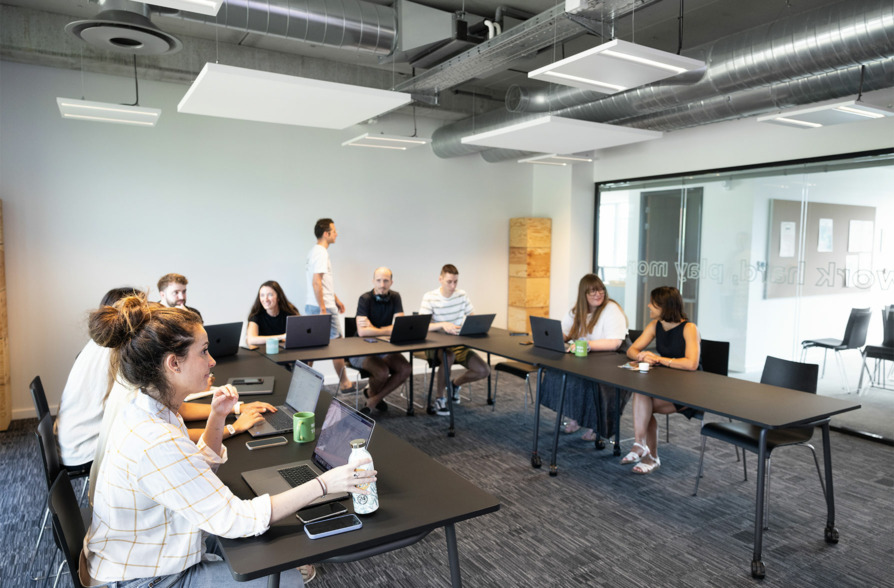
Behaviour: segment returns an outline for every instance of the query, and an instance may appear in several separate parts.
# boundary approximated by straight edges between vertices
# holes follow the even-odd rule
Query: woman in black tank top
[[[700,337],[696,325],[688,321],[683,309],[683,301],[680,292],[675,287],[660,287],[652,290],[648,307],[651,320],[641,335],[627,351],[628,357],[633,360],[680,370],[693,371],[700,369]],[[622,459],[621,464],[636,463],[633,472],[639,474],[650,474],[660,466],[657,450],[658,434],[658,424],[654,414],[666,414],[680,412],[690,418],[696,413],[694,409],[641,394],[633,394],[635,443],[632,450]],[[657,353],[644,350],[655,339]]]

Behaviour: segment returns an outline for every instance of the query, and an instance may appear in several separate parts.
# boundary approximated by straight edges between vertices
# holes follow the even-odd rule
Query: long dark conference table
[[[859,403],[800,392],[704,372],[689,372],[657,367],[646,374],[618,367],[627,361],[626,356],[611,352],[597,352],[583,358],[536,348],[523,343],[529,338],[516,336],[502,329],[492,328],[487,336],[465,337],[430,332],[426,341],[409,346],[372,345],[359,338],[335,340],[325,347],[289,350],[268,358],[274,361],[320,360],[351,356],[445,348],[449,346],[464,345],[482,352],[532,364],[538,369],[534,440],[531,462],[534,467],[541,467],[537,445],[539,422],[541,371],[552,370],[564,375],[559,407],[564,403],[564,378],[573,375],[595,382],[666,400],[755,425],[762,429],[759,446],[755,515],[754,549],[751,570],[753,577],[765,577],[765,566],[761,560],[765,486],[766,482],[766,434],[769,430],[813,423],[822,428],[827,510],[827,518],[824,536],[828,543],[837,543],[839,535],[836,528],[829,428],[829,419],[834,415],[860,408]],[[557,475],[556,458],[561,417],[559,413],[554,434],[550,474]],[[619,435],[620,413],[616,411],[615,454],[620,455]],[[453,403],[447,395],[450,412],[449,436],[454,434]]]
[[[268,576],[268,586],[279,586],[279,572],[304,564],[352,561],[411,545],[438,528],[445,528],[449,567],[453,587],[461,586],[459,558],[456,541],[455,524],[500,509],[499,501],[380,426],[375,428],[370,446],[378,476],[377,484],[381,506],[375,513],[361,517],[365,526],[359,530],[315,540],[305,536],[302,523],[293,515],[277,523],[261,536],[238,539],[219,539],[222,551],[236,580],[243,581]],[[226,441],[229,459],[218,471],[218,475],[236,495],[242,498],[253,498],[254,494],[240,476],[243,471],[310,458],[314,444],[297,444],[287,435],[289,442],[283,446],[253,451],[246,448],[247,435],[239,435]],[[275,388],[272,396],[246,397],[246,401],[263,400],[275,405],[283,403],[292,376],[285,368],[273,365],[265,356],[251,351],[241,350],[236,356],[219,360],[214,372],[218,383],[228,378],[275,374]],[[322,424],[331,396],[323,392],[316,411],[317,422]],[[351,498],[343,502],[352,513]]]

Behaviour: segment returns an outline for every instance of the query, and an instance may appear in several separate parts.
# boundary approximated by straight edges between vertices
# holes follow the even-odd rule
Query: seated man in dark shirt
[[[160,303],[164,306],[172,308],[177,307],[193,311],[201,318],[201,314],[197,309],[186,306],[186,300],[188,280],[185,276],[174,273],[170,273],[161,277],[157,284],[160,297]]]
[[[390,336],[392,329],[393,318],[404,314],[400,294],[391,290],[392,280],[392,271],[386,267],[380,267],[374,271],[374,289],[359,296],[356,316],[358,336],[366,337]],[[363,393],[367,398],[367,405],[361,412],[369,413],[373,407],[381,411],[388,410],[384,398],[406,380],[411,372],[410,363],[399,353],[362,357],[353,357],[349,360],[352,366],[366,370],[370,373],[369,389]]]

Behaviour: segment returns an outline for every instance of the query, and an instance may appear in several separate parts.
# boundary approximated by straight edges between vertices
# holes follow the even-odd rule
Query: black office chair
[[[760,383],[816,394],[818,365],[790,361],[767,356]],[[699,464],[693,496],[697,495],[698,485],[702,474],[705,448],[708,436],[726,442],[757,454],[759,450],[760,427],[741,422],[706,422],[701,430],[702,440]],[[815,425],[768,430],[766,436],[766,484],[764,501],[766,506],[765,529],[769,526],[770,459],[773,451],[779,447],[796,445],[806,447],[811,450],[822,489],[825,496],[825,486],[815,449],[809,442],[814,432]],[[743,451],[743,469],[746,467]],[[744,479],[747,480],[747,468]]]
[[[499,362],[493,367],[495,374],[493,392],[493,398],[492,411],[495,410],[499,379],[499,375],[501,372],[521,378],[525,380],[526,393],[524,397],[524,409],[525,421],[527,418],[527,409],[529,397],[533,407],[534,399],[532,389],[530,383],[531,376],[537,373],[537,368],[530,364],[514,361]]]
[[[30,390],[38,421],[42,420],[44,416],[50,413],[49,407],[44,388],[43,388],[40,376],[36,376],[30,384]]]
[[[702,339],[701,344],[700,359],[703,371],[726,376],[728,375],[728,370],[730,343],[725,342]],[[666,414],[666,442],[669,442],[669,419],[672,414]],[[704,422],[704,412],[698,411],[692,417]],[[738,459],[738,448],[737,450],[737,461]]]
[[[53,534],[57,546],[64,556],[57,572],[54,587],[58,584],[62,571],[67,567],[74,588],[82,588],[78,572],[80,555],[87,529],[90,513],[89,509],[81,509],[72,487],[68,473],[63,469],[50,487],[47,500],[47,509],[52,515]]]
[[[827,351],[831,349],[835,354],[844,383],[845,390],[849,391],[844,365],[839,354],[843,350],[858,349],[865,344],[871,312],[870,308],[862,309],[853,308],[851,312],[847,323],[843,339],[819,339],[802,341],[802,351],[800,361],[804,362],[808,349],[815,347],[823,348],[824,352],[822,377],[824,376]]]
[[[894,361],[894,305],[882,309],[883,327],[883,340],[881,346],[868,345],[863,348],[863,362],[858,387],[858,394],[862,389],[864,371],[870,375],[870,386],[890,390],[886,384],[886,376],[887,370],[880,362]],[[874,376],[867,366],[867,359],[875,359]],[[880,380],[882,385],[877,386],[876,382]]]

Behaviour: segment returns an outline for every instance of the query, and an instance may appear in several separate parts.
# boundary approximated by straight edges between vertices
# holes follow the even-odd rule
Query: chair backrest
[[[37,417],[39,421],[47,414],[50,412],[45,392],[41,381],[40,376],[36,376],[32,381],[30,385],[31,394]]]
[[[771,356],[767,356],[761,378],[760,383],[816,394],[819,365],[811,363],[802,363],[782,359]]]
[[[894,306],[893,306],[883,310],[883,341],[882,345],[886,347],[894,347]]]
[[[353,337],[357,335],[356,317],[345,317],[344,320],[345,338]]]
[[[728,376],[728,370],[730,343],[723,341],[716,341],[701,339],[701,354],[700,359],[703,371]]]
[[[851,311],[846,327],[842,343],[848,349],[853,349],[861,347],[865,345],[868,328],[870,320],[871,308],[861,309],[854,308]]]
[[[643,330],[628,329],[628,335],[631,341],[631,342],[635,342],[642,334]]]
[[[36,436],[43,461],[47,487],[48,490],[59,474],[63,469],[57,446],[53,427],[54,421],[52,415],[46,414],[38,424]]]
[[[72,584],[76,588],[82,587],[78,574],[80,554],[87,531],[81,511],[67,471],[63,470],[59,474],[55,481],[50,488],[47,500],[47,506],[52,516],[53,533],[57,545],[64,556],[67,567],[71,575]]]

